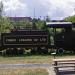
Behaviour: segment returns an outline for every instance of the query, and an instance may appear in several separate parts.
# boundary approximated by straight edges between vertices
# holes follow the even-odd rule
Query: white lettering
[[[6,42],[16,42],[16,39],[6,39]]]
[[[31,41],[33,40],[31,39],[19,39],[19,42]]]

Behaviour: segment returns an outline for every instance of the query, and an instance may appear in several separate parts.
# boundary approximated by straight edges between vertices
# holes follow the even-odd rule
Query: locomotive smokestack
[[[34,18],[32,22],[33,22],[32,25],[33,23],[32,28],[33,29],[37,29],[36,24],[36,19]]]

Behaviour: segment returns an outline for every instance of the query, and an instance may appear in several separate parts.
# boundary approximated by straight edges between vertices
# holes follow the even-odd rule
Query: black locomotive
[[[16,53],[20,53],[23,54],[23,52],[22,48],[29,49],[31,49],[32,54],[33,53],[37,52],[38,53],[42,53],[46,54],[48,53],[48,49],[51,48],[57,49],[57,51],[61,49],[74,51],[75,53],[75,23],[67,22],[49,22],[45,24],[47,25],[46,26],[50,29],[50,33],[48,30],[37,30],[39,29],[35,30],[35,29],[30,30],[22,29],[18,29],[14,30],[14,29],[10,31],[12,32],[8,33],[3,33],[1,34],[0,43],[0,48],[1,50],[6,49],[7,53],[12,53],[12,52]],[[21,48],[21,50],[16,50],[19,48]],[[12,49],[10,50],[8,52],[8,49]],[[20,52],[17,52],[18,51]]]

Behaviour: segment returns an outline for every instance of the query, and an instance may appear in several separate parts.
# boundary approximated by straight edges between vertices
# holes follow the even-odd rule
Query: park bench
[[[55,73],[57,74],[55,75],[62,75],[63,72],[63,74],[68,73],[74,73],[74,75],[75,75],[75,59],[55,59],[53,60],[54,64],[53,65]]]

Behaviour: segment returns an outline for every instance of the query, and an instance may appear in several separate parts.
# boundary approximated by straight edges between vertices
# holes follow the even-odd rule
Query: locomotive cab
[[[72,39],[72,32],[73,34],[72,29],[72,25],[74,25],[70,22],[49,22],[51,23],[47,23],[47,26],[51,29],[52,29],[53,36],[52,34],[50,34],[53,38],[54,43],[54,47],[57,49],[63,48],[64,49],[71,49],[72,47],[72,41],[71,43]],[[70,42],[70,43],[69,44],[69,42]]]

